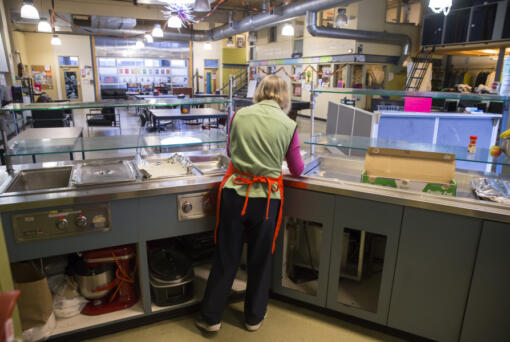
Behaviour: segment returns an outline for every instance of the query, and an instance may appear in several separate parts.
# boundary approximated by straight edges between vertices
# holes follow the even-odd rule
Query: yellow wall
[[[24,33],[15,31],[13,34],[13,43],[15,51],[20,51],[22,61],[26,68],[26,74],[31,76],[31,65],[50,65],[53,76],[53,89],[43,89],[53,100],[62,99],[65,95],[61,89],[60,70],[58,59],[59,56],[79,56],[80,70],[86,66],[92,66],[90,36],[64,35],[59,35],[62,42],[62,46],[51,46],[51,34],[39,33]],[[94,92],[94,86],[90,81],[94,77],[87,78],[82,78],[81,87],[83,101],[94,101],[95,97]],[[19,62],[15,59],[16,64]]]

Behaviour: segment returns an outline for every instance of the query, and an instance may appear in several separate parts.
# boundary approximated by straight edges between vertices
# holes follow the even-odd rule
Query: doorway
[[[218,69],[214,68],[205,68],[204,71],[204,92],[207,94],[214,94],[218,88],[217,83],[217,77]]]
[[[60,72],[60,76],[62,81],[61,84],[62,90],[64,95],[64,99],[77,102],[82,102],[82,97],[81,84],[80,71],[79,67],[61,67]]]

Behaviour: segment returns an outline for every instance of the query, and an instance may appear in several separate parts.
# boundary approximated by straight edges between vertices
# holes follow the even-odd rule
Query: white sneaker
[[[258,324],[252,325],[251,325],[245,322],[245,326],[247,330],[253,332],[258,330],[261,326],[263,322],[267,316],[267,311],[263,318]]]
[[[212,325],[208,324],[201,316],[197,318],[195,318],[195,323],[197,327],[205,331],[210,332],[216,332],[220,330],[221,326],[221,322],[217,324]]]

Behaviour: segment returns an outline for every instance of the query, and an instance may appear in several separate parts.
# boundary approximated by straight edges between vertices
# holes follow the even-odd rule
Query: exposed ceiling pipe
[[[341,6],[345,6],[361,0],[312,0],[299,3],[289,4],[285,6],[277,8],[272,11],[252,16],[245,17],[239,21],[234,21],[221,26],[212,30],[207,30],[188,32],[164,32],[164,39],[172,40],[213,41],[220,40],[250,31],[256,31],[266,27],[273,26],[281,22],[298,17],[303,16],[309,11],[314,12]],[[121,30],[101,29],[86,27],[85,31],[76,29],[75,33],[89,34],[93,33],[97,33],[108,36],[131,36],[138,35],[143,36],[146,32],[139,30]]]
[[[402,65],[409,55],[411,48],[411,39],[408,35],[376,31],[369,31],[338,28],[331,28],[317,25],[317,13],[311,11],[306,13],[306,24],[308,32],[315,37],[321,37],[343,39],[355,40],[367,42],[385,43],[386,44],[398,45],[402,47],[402,54],[398,65]]]

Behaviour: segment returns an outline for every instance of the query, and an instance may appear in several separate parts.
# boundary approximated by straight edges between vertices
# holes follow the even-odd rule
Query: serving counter
[[[442,341],[475,341],[478,333],[497,338],[506,336],[505,311],[510,298],[504,286],[494,289],[494,282],[510,285],[508,276],[498,271],[510,268],[510,256],[505,243],[510,242],[510,207],[475,199],[470,190],[471,174],[457,173],[459,193],[457,198],[382,187],[358,183],[364,160],[348,157],[340,157],[323,152],[318,157],[307,159],[306,175],[299,178],[285,175],[286,201],[284,212],[284,224],[275,254],[272,291],[277,294],[431,339]],[[187,303],[168,307],[157,307],[151,301],[147,247],[147,242],[210,231],[214,226],[214,216],[202,216],[189,220],[181,220],[178,215],[183,208],[182,196],[210,194],[212,198],[222,178],[222,172],[145,180],[139,177],[133,182],[97,186],[79,187],[72,184],[58,189],[44,189],[5,193],[14,178],[2,171],[0,203],[3,230],[10,262],[30,260],[112,246],[135,244],[138,257],[138,282],[141,300],[132,308],[92,318],[81,316],[58,321],[53,338],[63,340],[78,336],[91,336],[110,331],[108,327],[121,329],[123,322],[157,319],[158,314],[176,312],[184,308],[195,307],[200,300],[208,271],[196,269],[198,290],[194,298]],[[108,205],[111,212],[111,225],[108,231],[79,232],[62,237],[36,238],[31,241],[17,242],[13,217],[57,210],[86,208],[97,205]],[[79,161],[14,166],[16,172],[77,166]],[[217,156],[221,149],[183,153],[202,161],[208,156]],[[236,282],[239,292],[245,289],[245,278],[241,273]],[[470,325],[462,323],[475,320],[478,325],[475,333]],[[488,312],[492,320],[485,320]]]

